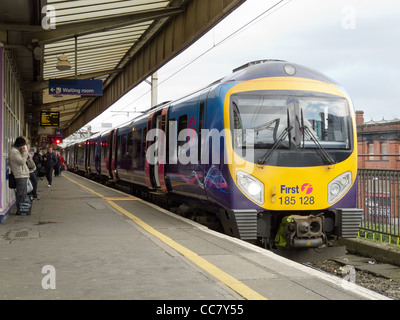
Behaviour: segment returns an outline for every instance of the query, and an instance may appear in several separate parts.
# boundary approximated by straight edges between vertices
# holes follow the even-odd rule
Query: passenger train
[[[213,208],[212,213],[219,219],[225,233],[249,241],[261,241],[265,247],[284,250],[327,247],[337,237],[356,237],[361,218],[360,210],[356,208],[357,182],[357,140],[354,109],[350,98],[338,84],[320,73],[300,65],[280,60],[261,60],[249,63],[236,69],[229,75],[194,93],[179,100],[163,103],[125,124],[68,146],[64,150],[69,170],[80,171],[90,176],[116,182],[123,182],[169,199],[176,199],[205,208]]]

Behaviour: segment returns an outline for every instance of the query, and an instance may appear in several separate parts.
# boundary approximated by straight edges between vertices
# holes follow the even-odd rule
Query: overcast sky
[[[314,68],[340,83],[352,98],[356,110],[363,110],[365,121],[400,118],[400,0],[394,0],[254,0],[248,0],[188,49],[159,70],[158,102],[174,100],[203,87],[222,77],[231,73],[233,69],[250,61],[270,58],[285,60]],[[112,112],[112,110],[147,110],[150,106],[150,85],[144,82],[119,100],[103,114],[90,123],[94,129],[99,128],[102,122],[111,122],[115,125],[128,120],[127,116]],[[251,21],[249,25],[225,41],[224,39]],[[279,4],[260,17],[259,16],[275,4]],[[131,119],[135,114],[130,114]]]

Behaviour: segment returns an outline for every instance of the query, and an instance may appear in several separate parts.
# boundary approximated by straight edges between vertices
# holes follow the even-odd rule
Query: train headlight
[[[237,175],[237,183],[240,189],[250,198],[254,201],[259,204],[263,204],[264,202],[264,184],[260,181],[254,177],[244,172],[238,170]]]
[[[342,196],[348,191],[351,185],[352,177],[351,172],[346,172],[333,179],[328,185],[328,204],[332,204]]]
[[[296,68],[293,66],[289,64],[285,64],[284,67],[284,69],[285,73],[291,76],[294,76],[296,73]]]

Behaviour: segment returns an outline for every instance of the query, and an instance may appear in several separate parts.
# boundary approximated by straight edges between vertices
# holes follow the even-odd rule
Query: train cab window
[[[296,102],[299,109],[300,118],[303,123],[302,125],[312,133],[307,136],[307,134],[302,144],[303,148],[317,148],[316,144],[312,140],[310,136],[317,139],[323,148],[330,149],[350,149],[351,145],[351,119],[348,105],[345,99],[341,98],[304,97],[299,97]]]
[[[351,149],[351,119],[348,105],[345,99],[338,97],[292,96],[244,95],[233,96],[231,107],[231,122],[233,126],[234,147],[239,148],[245,148],[253,145],[255,149],[267,149],[272,147],[279,148],[314,149],[322,147],[328,149]]]
[[[288,109],[292,109],[289,113],[291,118],[294,118],[293,109],[293,97],[282,97],[254,95],[244,95],[235,98],[232,102],[232,111],[231,120],[234,130],[233,135],[235,148],[246,148],[253,147],[259,149],[271,148],[277,139],[287,126]]]

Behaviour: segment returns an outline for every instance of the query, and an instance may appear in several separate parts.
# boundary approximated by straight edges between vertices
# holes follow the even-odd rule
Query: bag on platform
[[[27,192],[28,194],[33,191],[33,186],[29,178],[27,180]]]
[[[9,180],[8,182],[9,188],[14,189],[16,188],[16,180],[12,172],[10,172],[9,176]]]
[[[26,196],[24,200],[20,203],[19,204],[18,215],[29,215],[31,214],[32,206],[32,202],[29,196]]]

